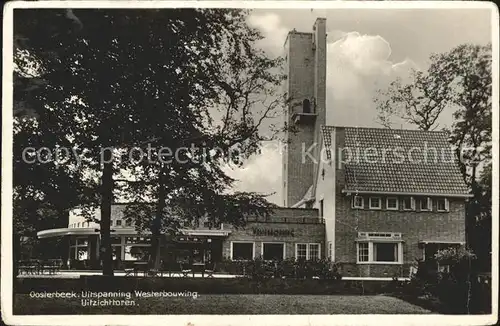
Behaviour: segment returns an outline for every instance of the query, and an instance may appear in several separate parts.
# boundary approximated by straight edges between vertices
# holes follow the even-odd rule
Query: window
[[[143,261],[148,260],[149,252],[149,246],[137,245],[126,245],[125,248],[125,254],[124,259],[127,260]]]
[[[353,199],[352,204],[352,208],[363,209],[364,207],[364,201],[363,197],[359,196],[354,196]]]
[[[403,210],[414,210],[415,208],[415,202],[413,197],[404,197],[403,200]]]
[[[324,202],[322,198],[319,202],[319,217],[323,217],[324,215]]]
[[[369,205],[370,209],[380,209],[381,207],[381,201],[380,197],[370,197],[369,201]]]
[[[397,262],[398,260],[398,244],[396,243],[373,243],[373,260],[377,262]]]
[[[369,259],[369,243],[365,242],[360,242],[362,243],[358,243],[358,262],[367,262]]]
[[[437,210],[440,212],[445,212],[449,211],[449,203],[448,199],[444,198],[440,198],[438,199],[437,200]]]
[[[116,226],[121,226],[122,224],[122,220],[116,220]]]
[[[112,259],[115,260],[122,260],[121,254],[121,250],[122,246],[118,245],[114,245],[113,247],[112,245]]]
[[[391,242],[371,241],[366,242],[359,242],[357,247],[358,251],[358,263],[372,263],[387,264],[385,263],[394,264],[398,264],[402,263],[402,242]]]
[[[128,244],[132,244],[149,245],[151,242],[151,238],[145,237],[126,237],[125,239],[125,243]]]
[[[318,244],[309,244],[309,260],[319,260],[320,258],[320,245]]]
[[[78,229],[80,226],[80,222],[78,222],[77,225]]]
[[[320,258],[320,244],[318,243],[300,243],[296,244],[296,259],[299,260],[319,260]]]
[[[388,197],[386,201],[386,204],[387,210],[398,210],[399,207],[398,202],[398,198],[396,197]]]
[[[125,226],[129,227],[132,226],[132,222],[131,219],[127,219],[125,222]]]
[[[283,260],[284,258],[284,244],[282,243],[263,243],[262,250],[262,256],[264,260]]]
[[[366,263],[373,264],[401,264],[403,261],[403,256],[402,237],[401,233],[383,232],[359,232],[357,240],[357,262],[360,264]]]
[[[254,243],[249,243],[251,242],[246,243],[240,242],[232,242],[232,246],[231,257],[232,260],[252,260],[254,257]]]
[[[88,258],[88,239],[86,238],[76,238],[73,242],[73,239],[70,246],[70,259],[79,260],[87,260]]]
[[[296,259],[299,260],[307,260],[307,244],[296,244]]]
[[[124,260],[139,260],[141,261],[148,260],[151,239],[146,237],[125,237],[124,256]]]
[[[304,99],[303,102],[303,113],[311,113],[311,105],[309,99]]]
[[[435,242],[437,243],[425,243],[423,253],[423,260],[427,261],[432,260],[430,261],[435,261],[435,257],[436,253],[440,250],[456,248],[456,249],[460,248],[461,244],[459,243],[441,243]]]
[[[333,245],[332,241],[329,241],[328,244],[327,258],[326,256],[327,259],[332,259],[332,253]]]
[[[113,236],[111,238],[112,254],[113,260],[123,260],[124,258],[122,255],[122,247],[123,249],[122,241],[123,237],[119,237]]]
[[[420,210],[423,211],[428,211],[432,210],[432,203],[431,198],[427,197],[428,198],[423,197],[425,198],[421,198],[419,202],[420,202]]]

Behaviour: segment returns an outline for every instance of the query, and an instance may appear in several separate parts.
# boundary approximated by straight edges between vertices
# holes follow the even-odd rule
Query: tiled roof
[[[339,127],[345,129],[345,143],[342,149],[337,148],[334,153],[338,155],[343,153],[345,165],[345,186],[344,191],[377,192],[389,192],[464,195],[468,193],[456,160],[454,152],[448,140],[446,133],[414,130],[400,130],[376,128]],[[331,126],[323,126],[322,131],[325,147],[331,148],[331,135],[335,128]],[[330,160],[332,153],[327,152],[327,156]]]

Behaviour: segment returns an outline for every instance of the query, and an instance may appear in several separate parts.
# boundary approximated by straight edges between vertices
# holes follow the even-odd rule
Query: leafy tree
[[[92,203],[97,193],[101,212],[100,227],[103,274],[113,274],[110,235],[111,205],[118,192],[153,200],[157,203],[153,219],[149,211],[138,224],[150,228],[156,242],[165,220],[207,215],[212,219],[230,220],[236,224],[243,218],[243,212],[268,213],[270,207],[262,194],[246,193],[231,194],[228,190],[234,181],[223,172],[223,159],[234,154],[235,147],[246,157],[256,152],[263,137],[259,130],[262,121],[276,113],[280,103],[276,89],[283,77],[278,70],[281,60],[268,58],[253,45],[262,36],[246,24],[247,12],[239,10],[170,9],[166,10],[87,9],[83,10],[20,10],[15,17],[15,31],[18,41],[15,55],[18,74],[16,94],[19,115],[29,111],[34,117],[28,125],[30,137],[42,132],[42,140],[52,139],[51,145],[81,149],[78,155],[65,162],[67,170],[81,177],[85,191],[78,191],[83,203]],[[214,154],[183,152],[171,162],[164,162],[161,147],[175,151],[192,144],[201,148],[216,149]],[[131,149],[151,149],[150,155],[141,155],[139,160],[131,159]],[[135,180],[117,180],[120,171],[129,171]],[[36,190],[45,191],[45,184],[38,184]],[[193,160],[204,157],[204,161]]]
[[[424,72],[415,70],[411,72],[409,83],[404,83],[402,79],[398,78],[390,83],[386,90],[378,90],[378,97],[375,98],[378,113],[377,118],[378,122],[383,126],[387,128],[391,128],[393,124],[393,118],[397,117],[408,123],[415,125],[421,130],[433,130],[437,128],[437,121],[441,113],[450,102],[451,92],[448,84],[445,83],[442,76],[438,71],[435,63],[432,63],[428,71]],[[437,56],[433,55],[430,60],[436,60]]]

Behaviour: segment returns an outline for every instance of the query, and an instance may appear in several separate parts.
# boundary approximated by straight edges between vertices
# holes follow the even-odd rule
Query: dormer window
[[[437,200],[437,211],[442,212],[448,212],[449,210],[449,203],[448,199],[444,198],[440,198],[438,199]]]
[[[402,202],[403,204],[403,210],[408,211],[414,210],[415,208],[415,202],[413,197],[411,197],[407,196],[409,197],[404,197]]]
[[[381,209],[381,201],[380,197],[370,197],[369,200],[369,208],[372,209]]]
[[[431,211],[432,209],[432,201],[430,197],[425,197],[420,199],[420,210],[423,211]]]
[[[399,208],[398,202],[398,198],[396,197],[387,197],[386,202],[386,206],[387,210],[398,210]]]
[[[304,99],[303,102],[303,113],[311,113],[311,104],[309,99]]]

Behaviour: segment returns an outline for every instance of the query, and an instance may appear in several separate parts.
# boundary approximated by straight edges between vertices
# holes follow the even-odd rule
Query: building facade
[[[326,257],[340,264],[343,275],[388,277],[409,275],[410,266],[414,264],[416,259],[432,259],[437,250],[451,246],[463,245],[465,241],[465,203],[470,196],[465,185],[445,133],[440,132],[335,126],[327,126],[328,116],[335,108],[328,108],[325,101],[326,40],[325,19],[318,19],[311,33],[290,32],[285,47],[288,73],[287,90],[292,97],[288,111],[287,122],[299,131],[288,136],[289,146],[283,161],[283,182],[284,204],[294,207],[316,207],[325,224]],[[313,182],[307,183],[311,172]],[[310,108],[308,103],[315,103]]]
[[[216,228],[211,228],[202,222],[198,228],[180,230],[177,236],[163,235],[160,239],[160,256],[162,261],[171,263],[218,262],[225,260],[239,261],[260,258],[267,260],[299,259],[316,260],[324,257],[324,250],[325,229],[316,209],[278,208],[268,218],[249,216],[245,227],[236,228],[230,225],[222,224]],[[79,210],[75,210],[70,213],[68,227],[39,231],[38,238],[65,237],[68,243],[68,254],[64,259],[68,261],[71,268],[83,269],[100,267],[99,250],[99,224],[87,220]],[[113,258],[116,268],[127,267],[135,262],[147,260],[151,245],[151,237],[147,231],[139,235],[132,221],[125,220],[124,211],[128,204],[114,204],[112,208],[111,221],[111,231]],[[99,219],[99,209],[94,212],[94,218]]]

